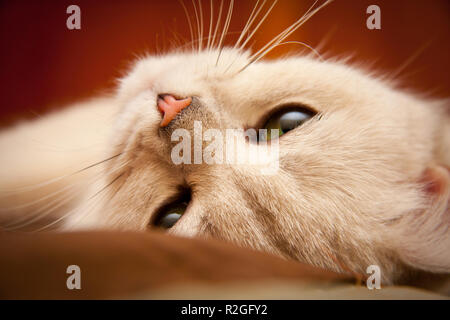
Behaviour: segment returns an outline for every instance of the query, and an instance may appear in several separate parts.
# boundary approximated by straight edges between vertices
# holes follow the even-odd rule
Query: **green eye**
[[[299,126],[313,117],[315,113],[309,110],[304,109],[300,108],[287,108],[289,109],[284,109],[274,114],[266,123],[263,129],[267,129],[267,140],[275,139],[282,135]],[[270,130],[274,129],[278,131]],[[275,134],[272,133],[275,132]]]
[[[182,216],[186,210],[188,203],[186,202],[181,202],[173,204],[172,204],[164,208],[160,213],[154,224],[157,227],[165,229],[169,229],[174,226],[177,222]]]

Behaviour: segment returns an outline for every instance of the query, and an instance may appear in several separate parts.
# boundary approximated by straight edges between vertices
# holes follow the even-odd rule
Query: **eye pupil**
[[[315,113],[309,110],[301,108],[294,108],[286,108],[278,112],[271,117],[265,124],[264,129],[267,129],[267,140],[275,139],[284,134],[300,126],[308,120],[313,117]],[[276,136],[273,134],[271,129],[278,129],[278,132],[276,132]]]
[[[169,229],[173,227],[179,220],[182,217],[186,210],[189,202],[185,201],[178,201],[165,206],[160,210],[152,224],[159,228],[165,229]]]
[[[294,112],[288,112],[282,115],[279,119],[280,128],[283,133],[286,133],[291,130],[299,126],[304,123],[304,122],[310,118],[310,116],[304,113],[300,112],[292,111]]]
[[[178,213],[169,213],[165,215],[160,219],[158,226],[165,229],[168,229],[174,226],[176,222],[180,219],[182,215]]]

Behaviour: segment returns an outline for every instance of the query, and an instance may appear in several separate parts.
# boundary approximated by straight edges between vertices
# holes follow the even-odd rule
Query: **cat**
[[[163,55],[150,55],[140,58],[120,81],[116,94],[82,103],[34,122],[21,124],[0,134],[0,148],[12,151],[1,156],[2,189],[13,189],[25,184],[36,186],[20,188],[20,196],[5,193],[2,202],[22,227],[49,216],[48,227],[61,222],[63,230],[86,229],[113,229],[142,230],[164,228],[171,234],[189,237],[215,238],[334,271],[365,274],[368,266],[379,265],[383,284],[399,283],[421,271],[443,274],[450,273],[450,221],[449,210],[450,188],[450,120],[448,100],[435,100],[397,89],[390,81],[350,66],[341,61],[323,60],[310,56],[293,56],[270,61],[262,59],[267,50],[280,43],[291,33],[284,33],[272,44],[255,53],[238,46],[222,46],[223,34],[213,38],[206,48],[176,50]],[[177,129],[185,129],[193,138],[196,121],[204,130],[213,129],[220,133],[227,129],[276,128],[281,136],[273,136],[268,143],[278,143],[277,172],[267,175],[251,164],[209,163],[174,164],[172,150],[179,143],[172,136]],[[46,138],[46,143],[66,147],[58,152],[38,151],[30,137]],[[258,143],[238,135],[237,143],[246,150]],[[179,103],[170,116],[165,116],[175,100]],[[44,177],[63,176],[41,183]],[[209,146],[207,142],[199,144],[202,151]],[[104,160],[91,165],[95,158]],[[58,196],[55,201],[46,194]]]

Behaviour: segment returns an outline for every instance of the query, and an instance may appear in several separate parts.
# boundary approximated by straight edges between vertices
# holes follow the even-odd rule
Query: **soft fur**
[[[278,60],[249,63],[250,52],[229,48],[203,50],[199,52],[179,52],[141,58],[122,80],[115,96],[87,103],[32,123],[9,129],[0,137],[0,148],[9,152],[0,157],[2,170],[12,179],[2,181],[4,190],[18,184],[30,184],[73,171],[74,167],[82,168],[93,159],[111,158],[101,164],[83,171],[84,180],[72,182],[79,175],[71,175],[45,186],[63,194],[65,190],[75,199],[53,213],[62,214],[65,229],[92,228],[108,228],[146,230],[160,207],[178,196],[181,188],[190,188],[192,200],[186,213],[169,232],[177,235],[218,238],[336,271],[364,274],[369,265],[381,266],[383,284],[402,281],[417,270],[450,273],[449,188],[450,144],[450,124],[447,102],[424,99],[395,89],[385,81],[338,62],[326,62],[307,57],[295,56]],[[280,138],[280,168],[275,175],[265,175],[250,165],[205,164],[174,165],[170,157],[171,143],[168,137],[175,128],[192,129],[194,120],[202,122],[203,129],[258,128],[263,118],[274,109],[285,104],[304,105],[318,112],[318,116]],[[161,114],[156,107],[157,95],[167,93],[181,97],[196,97],[200,104],[194,108],[186,108],[164,130],[160,129]],[[54,163],[48,151],[34,151],[23,146],[24,141],[42,136],[47,131],[50,143],[78,150],[71,155],[61,151],[55,153],[60,159]],[[24,198],[9,196],[7,205],[26,203]],[[104,142],[106,128],[110,133],[109,143]],[[17,208],[8,212],[21,215],[23,210]],[[26,189],[32,201],[36,194]],[[70,188],[61,190],[68,180]],[[104,121],[114,117],[114,124]],[[100,168],[99,175],[90,174]]]

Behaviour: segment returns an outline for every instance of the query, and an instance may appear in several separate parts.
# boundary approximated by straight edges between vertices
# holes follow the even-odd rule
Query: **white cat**
[[[269,61],[261,61],[263,51],[254,55],[242,49],[221,47],[218,35],[208,47],[141,58],[121,81],[116,95],[80,104],[31,123],[23,123],[0,134],[2,190],[37,184],[33,187],[22,187],[19,193],[3,193],[2,204],[18,221],[4,223],[5,228],[29,225],[47,217],[64,223],[65,228],[112,228],[142,230],[157,227],[168,227],[170,233],[188,236],[213,237],[340,272],[349,271],[362,275],[370,264],[380,266],[384,284],[400,282],[418,270],[441,273],[450,273],[450,217],[449,213],[450,179],[450,120],[447,101],[426,99],[398,90],[386,81],[341,63],[299,56]],[[278,170],[275,175],[265,175],[251,165],[219,164],[174,164],[170,154],[176,142],[170,139],[175,129],[182,128],[193,134],[194,121],[200,121],[204,130],[215,129],[221,132],[227,129],[280,128]],[[161,125],[164,114],[159,107],[167,97],[176,100],[190,99],[190,103],[174,113],[168,123]],[[237,142],[250,148],[251,143],[242,135]],[[94,166],[88,165],[103,159],[107,159]],[[62,176],[43,184],[39,182]]]

